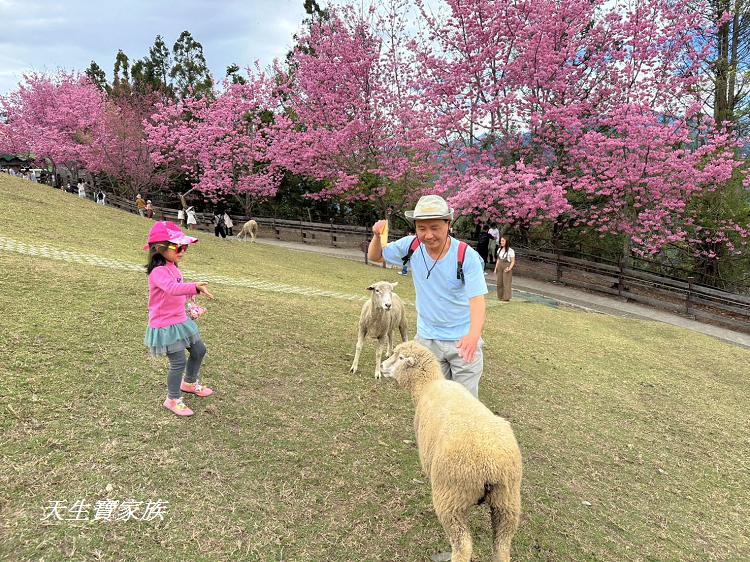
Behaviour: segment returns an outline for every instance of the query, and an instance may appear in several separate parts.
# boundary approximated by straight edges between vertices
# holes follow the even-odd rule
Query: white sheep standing
[[[237,239],[247,240],[248,235],[250,236],[251,242],[255,242],[257,236],[258,228],[258,224],[253,218],[244,223],[241,230],[237,235]]]
[[[370,285],[367,289],[372,291],[371,298],[363,304],[358,327],[358,336],[355,354],[350,373],[356,373],[363,344],[367,336],[377,339],[375,377],[380,380],[381,376],[380,368],[383,350],[387,345],[387,356],[393,349],[392,332],[397,326],[403,342],[407,341],[406,321],[403,304],[398,295],[392,291],[398,284],[381,281]]]
[[[519,523],[521,504],[522,457],[510,423],[494,414],[459,383],[445,379],[433,354],[417,342],[411,341],[397,346],[391,356],[382,365],[382,376],[395,378],[399,385],[410,390],[415,406],[414,425],[420,461],[424,473],[431,483],[433,504],[437,516],[450,540],[452,562],[469,562],[472,554],[472,541],[467,520],[470,507],[483,503],[489,505],[493,535],[493,562],[509,562],[511,542]]]

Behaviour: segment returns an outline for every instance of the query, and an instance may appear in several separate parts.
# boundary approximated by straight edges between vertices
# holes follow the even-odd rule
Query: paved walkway
[[[711,336],[723,341],[750,349],[750,335],[703,323],[681,316],[642,305],[623,301],[619,299],[587,292],[565,286],[514,275],[513,286],[514,298],[556,306],[561,305],[574,307],[586,311],[622,317],[644,319],[662,322]],[[282,247],[294,250],[311,252],[361,262],[365,261],[363,253],[356,249],[325,247],[293,242],[258,238],[258,243]],[[490,272],[486,277],[490,291],[494,292],[495,275]]]

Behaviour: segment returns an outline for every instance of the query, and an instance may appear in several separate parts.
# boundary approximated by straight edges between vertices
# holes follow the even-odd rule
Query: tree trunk
[[[729,22],[725,22],[717,28],[717,58],[715,62],[715,80],[714,105],[714,116],[717,127],[721,126],[723,122],[727,120],[729,116],[728,100],[731,94],[733,98],[733,92],[728,92],[729,80]],[[729,0],[717,0],[716,7],[718,16],[729,10]]]
[[[740,30],[739,13],[742,8],[743,0],[735,0],[734,11],[732,22],[731,57],[729,64],[729,73],[727,91],[728,96],[727,111],[727,118],[734,124],[735,118],[734,111],[736,99],[735,100],[736,77],[738,62],[738,45],[740,38]]]

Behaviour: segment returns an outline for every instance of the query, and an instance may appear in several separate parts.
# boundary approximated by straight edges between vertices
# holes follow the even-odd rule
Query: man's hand
[[[204,282],[198,282],[200,283],[196,283],[196,287],[198,294],[203,295],[210,299],[213,299],[213,295],[208,291],[208,283]]]
[[[379,220],[373,225],[372,230],[373,234],[377,236],[381,235],[383,230],[387,224],[387,220]]]
[[[460,339],[457,344],[457,349],[460,357],[467,363],[473,362],[475,357],[480,336],[474,336],[470,334]]]

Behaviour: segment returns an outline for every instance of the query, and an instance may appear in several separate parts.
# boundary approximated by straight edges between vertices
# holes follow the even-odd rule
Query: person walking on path
[[[481,335],[485,320],[485,295],[487,291],[482,261],[476,251],[448,235],[454,213],[443,198],[435,195],[421,197],[413,211],[406,211],[405,217],[415,224],[416,237],[407,236],[382,247],[380,237],[386,221],[378,221],[372,226],[373,236],[368,248],[368,259],[379,263],[383,258],[391,264],[402,265],[404,259],[411,257],[412,277],[416,292],[417,326],[416,340],[434,353],[446,378],[460,383],[476,397],[483,368],[483,342]],[[466,251],[459,271],[458,267],[460,247]],[[410,256],[412,244],[418,245]]]
[[[497,252],[497,261],[494,270],[496,278],[497,299],[507,302],[511,300],[512,292],[512,271],[515,266],[515,251],[510,247],[508,238],[504,236],[500,238],[500,246]],[[497,272],[500,268],[500,273]]]
[[[488,232],[491,237],[489,242],[488,251],[488,263],[492,264],[496,262],[496,254],[499,242],[500,233],[497,227],[497,224],[493,222]]]
[[[227,234],[230,236],[233,236],[233,222],[230,216],[227,212],[224,212],[223,217],[223,219]]]
[[[145,212],[146,204],[141,195],[137,194],[135,201],[135,205],[138,212],[141,217],[145,217]]]
[[[488,225],[482,224],[478,238],[476,250],[482,259],[484,264],[487,264],[488,262],[489,245],[492,238],[488,231],[489,229]]]
[[[79,178],[77,186],[78,190],[78,196],[85,199],[86,197],[85,185],[83,180]]]
[[[185,211],[187,219],[187,226],[189,230],[195,230],[197,224],[196,213],[193,206],[189,206]]]
[[[189,246],[199,241],[183,233],[176,224],[169,222],[156,222],[150,230],[144,250],[150,252],[146,270],[148,277],[149,297],[148,302],[149,320],[144,342],[153,356],[166,356],[170,362],[167,377],[167,397],[162,406],[179,416],[190,416],[194,412],[183,402],[182,391],[201,397],[211,396],[213,390],[199,383],[199,372],[206,350],[195,322],[187,317],[186,305],[189,298],[203,294],[209,299],[213,298],[205,282],[185,283],[178,267]],[[185,361],[185,350],[189,350],[189,360]]]
[[[223,211],[216,210],[214,212],[213,219],[215,236],[218,237],[226,238],[226,232],[225,228]]]

